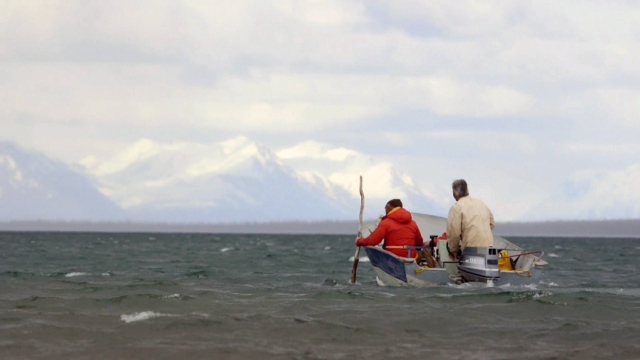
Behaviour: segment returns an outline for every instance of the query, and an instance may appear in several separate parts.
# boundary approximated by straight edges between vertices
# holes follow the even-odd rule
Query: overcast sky
[[[635,1],[262,1],[24,1],[2,0],[0,4],[0,140],[9,140],[74,164],[87,156],[108,157],[143,138],[165,143],[183,141],[208,144],[243,135],[278,152],[310,140],[354,150],[394,164],[417,182],[449,197],[451,180],[467,178],[472,195],[484,199],[502,219],[515,220],[640,217],[640,7]]]

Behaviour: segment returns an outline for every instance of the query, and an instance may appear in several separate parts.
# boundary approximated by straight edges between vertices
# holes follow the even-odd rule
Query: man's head
[[[400,199],[393,199],[389,201],[388,202],[385,206],[385,210],[386,214],[387,214],[392,210],[397,207],[403,208],[403,205]]]
[[[469,193],[466,181],[463,179],[458,179],[460,180],[455,180],[452,184],[453,195],[456,201],[463,197],[467,196],[470,194]]]

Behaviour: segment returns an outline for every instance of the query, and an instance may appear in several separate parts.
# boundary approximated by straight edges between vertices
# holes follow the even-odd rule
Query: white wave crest
[[[176,298],[180,298],[181,296],[182,295],[175,293],[177,294],[167,295],[169,296],[165,296],[163,297],[167,299]]]
[[[66,274],[65,277],[69,277],[84,276],[90,275],[89,273],[81,272],[73,272]]]
[[[229,248],[224,248],[219,251],[222,252],[226,252],[234,249],[231,247]]]
[[[359,260],[359,262],[370,262],[369,258],[367,257],[360,257]],[[353,262],[354,260],[354,256],[353,256],[348,259],[349,262]]]
[[[553,253],[551,253],[547,256],[554,258],[558,258],[561,256]]]
[[[177,316],[175,315],[166,314],[151,312],[153,311],[145,311],[143,312],[135,313],[130,315],[124,314],[120,316],[121,320],[127,323],[135,322],[140,321],[146,320],[159,317]]]
[[[553,293],[549,291],[542,291],[533,295],[534,300],[535,299],[538,299],[544,297],[553,295]]]
[[[323,249],[325,250],[329,250],[332,248],[329,246],[327,246]]]

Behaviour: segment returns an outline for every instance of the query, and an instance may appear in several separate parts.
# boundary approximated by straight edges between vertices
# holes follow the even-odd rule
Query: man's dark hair
[[[402,208],[403,206],[403,205],[400,199],[393,199],[389,201],[388,202],[387,204],[391,206],[393,208],[399,207]]]
[[[469,195],[468,187],[466,182],[463,178],[459,180],[455,180],[452,185],[453,192],[459,197],[464,197]]]

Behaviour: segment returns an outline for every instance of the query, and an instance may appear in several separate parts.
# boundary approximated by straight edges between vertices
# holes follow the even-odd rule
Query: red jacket
[[[385,238],[385,243],[384,247],[391,246],[423,246],[423,239],[416,222],[412,220],[411,213],[403,208],[396,208],[390,212],[387,216],[383,217],[379,225],[368,237],[358,239],[357,246],[373,246],[378,245]],[[408,254],[407,249],[395,248],[390,248],[385,249],[401,257],[407,257]],[[415,257],[416,253],[415,249],[411,249],[411,257]]]

